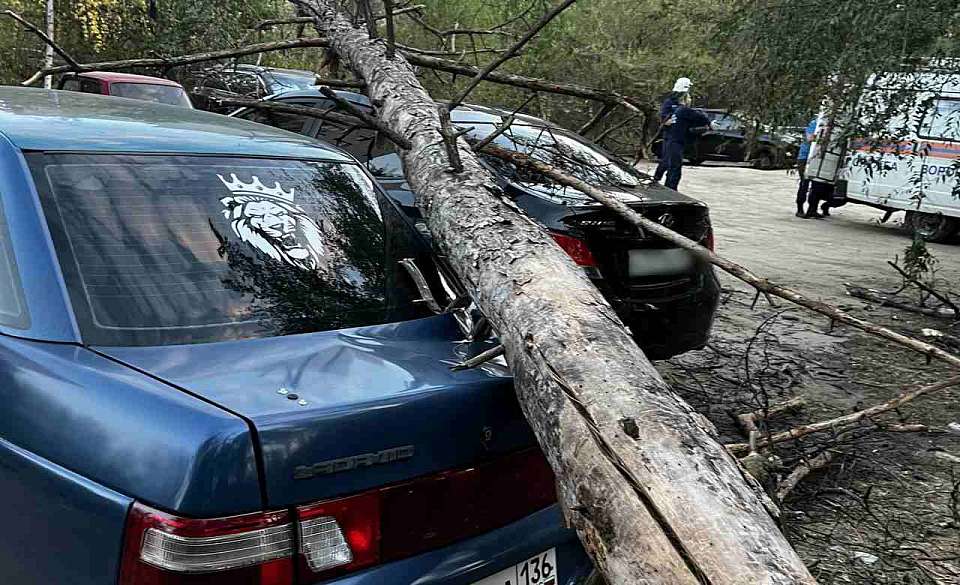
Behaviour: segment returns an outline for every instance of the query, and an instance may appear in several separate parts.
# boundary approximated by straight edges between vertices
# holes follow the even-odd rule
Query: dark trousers
[[[683,156],[684,145],[674,141],[665,141],[663,148],[662,155],[654,175],[654,179],[658,181],[666,174],[665,186],[672,189],[676,190],[681,179]]]
[[[800,177],[800,181],[796,197],[796,202],[797,210],[802,213],[804,204],[807,200],[808,194],[810,190],[810,182],[806,177],[806,160],[802,160],[798,162],[798,172]]]

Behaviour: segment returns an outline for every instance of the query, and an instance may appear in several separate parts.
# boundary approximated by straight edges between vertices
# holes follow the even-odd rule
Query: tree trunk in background
[[[522,214],[502,192],[462,140],[457,144],[465,172],[450,174],[436,106],[404,58],[386,59],[384,41],[373,41],[337,12],[334,0],[290,0],[310,14],[343,63],[364,79],[382,122],[411,141],[412,149],[402,152],[406,174],[436,242],[497,331],[513,373],[519,402],[556,474],[564,514],[611,585],[651,583],[731,585],[815,583],[770,516],[761,491],[718,442],[712,425],[669,390],[596,288],[539,226]]]
[[[52,41],[54,38],[55,0],[46,0],[46,34]],[[45,47],[44,68],[52,67],[54,62],[54,51],[52,45],[46,43]],[[47,75],[44,80],[44,87],[48,89],[52,88],[53,76]]]

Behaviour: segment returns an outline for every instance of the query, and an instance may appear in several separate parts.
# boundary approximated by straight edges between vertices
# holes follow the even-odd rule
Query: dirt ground
[[[795,466],[828,450],[833,457],[830,466],[806,477],[782,502],[784,530],[821,584],[960,584],[960,387],[916,400],[895,412],[853,428],[817,434],[776,446],[765,484],[772,490]],[[779,417],[760,427],[762,433],[782,431],[800,424],[828,419],[889,399],[906,389],[943,379],[950,372],[944,365],[926,363],[923,357],[845,327],[831,328],[827,319],[780,301],[774,308],[762,299],[753,307],[754,294],[741,283],[723,275],[724,296],[709,347],[657,364],[673,387],[714,422],[727,444],[746,440],[731,415],[762,409],[801,396],[807,404],[795,414]],[[901,253],[910,241],[893,220],[889,225],[878,225],[879,211],[848,204],[823,221],[793,218],[796,179],[783,172],[709,166],[685,169],[681,190],[710,204],[720,253],[776,281],[842,307],[852,313],[915,336],[928,327],[960,336],[960,327],[949,319],[928,317],[867,303],[846,295],[845,282],[895,291],[901,280],[885,263]],[[960,246],[929,245],[938,262],[940,283],[960,293]],[[899,432],[892,424],[924,424],[925,431]]]

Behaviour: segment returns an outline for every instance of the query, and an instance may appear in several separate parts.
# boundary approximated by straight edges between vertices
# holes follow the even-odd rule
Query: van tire
[[[960,222],[955,218],[943,215],[912,211],[907,211],[905,217],[904,224],[908,231],[918,235],[925,241],[936,243],[945,243],[960,230]]]

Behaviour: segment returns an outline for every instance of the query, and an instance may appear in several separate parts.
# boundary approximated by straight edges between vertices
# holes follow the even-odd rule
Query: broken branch
[[[382,123],[379,119],[357,107],[353,104],[339,96],[331,89],[325,86],[320,86],[319,91],[326,97],[332,101],[342,110],[354,116],[360,120],[365,124],[375,129],[400,147],[407,150],[411,148],[411,142]]]
[[[562,0],[540,18],[526,33],[504,52],[485,66],[483,70],[479,71],[461,93],[449,103],[449,109],[453,109],[463,102],[474,88],[498,67],[513,57],[547,25],[557,16],[573,4],[577,0]]]
[[[777,490],[776,496],[778,501],[782,502],[804,478],[813,472],[827,466],[831,463],[833,456],[831,452],[826,451],[816,456],[802,462],[794,469],[786,479],[781,482]]]
[[[911,391],[904,392],[889,400],[850,414],[819,422],[790,429],[758,440],[756,445],[758,449],[782,442],[799,438],[814,433],[840,429],[858,424],[865,419],[893,410],[919,397],[952,387],[960,385],[960,376],[955,376],[939,382],[921,387]],[[729,452],[740,455],[750,452],[750,446],[747,442],[727,445]]]
[[[72,67],[77,67],[80,65],[69,54],[46,34],[35,25],[31,23],[12,10],[3,10],[0,14],[7,15],[23,25],[27,29],[37,35],[44,43],[48,45]]]

